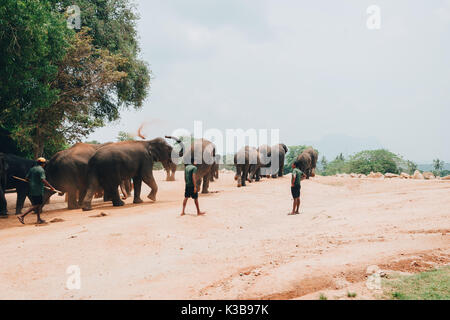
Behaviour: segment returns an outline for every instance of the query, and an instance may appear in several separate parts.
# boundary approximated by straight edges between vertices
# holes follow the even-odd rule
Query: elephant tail
[[[286,153],[288,152],[288,148],[285,144],[281,144],[282,148],[284,149]]]

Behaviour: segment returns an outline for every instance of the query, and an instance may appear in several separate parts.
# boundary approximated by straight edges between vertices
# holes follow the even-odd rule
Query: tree
[[[2,109],[0,117],[0,126],[8,132],[22,150],[29,148],[28,152],[37,156],[43,154],[43,140],[35,141],[33,137],[40,136],[43,129],[35,122],[40,122],[52,112],[51,106],[58,101],[59,90],[50,84],[56,80],[58,72],[58,65],[65,57],[69,44],[68,39],[72,33],[67,27],[63,16],[52,11],[48,3],[36,0],[5,0],[0,7],[0,63],[0,105]],[[32,126],[27,125],[34,122]]]
[[[352,173],[367,174],[371,172],[392,173],[400,173],[398,165],[401,160],[400,157],[387,150],[383,149],[373,150],[363,151],[356,154],[351,157],[348,162],[349,169]]]
[[[328,162],[325,156],[322,156],[320,163],[321,167],[321,171],[322,173],[326,172],[328,166]]]
[[[30,157],[44,155],[49,157],[69,144],[79,141],[106,122],[119,119],[121,107],[141,107],[146,94],[150,79],[149,72],[145,64],[136,58],[139,52],[135,27],[136,16],[132,7],[127,0],[114,0],[76,1],[82,9],[83,23],[94,28],[84,28],[77,33],[67,28],[67,23],[65,15],[66,5],[72,5],[74,1],[34,0],[5,0],[0,8],[0,48],[2,53],[0,60],[0,128],[5,129],[21,150]]]
[[[406,164],[408,172],[408,174],[412,175],[418,168],[417,164],[412,161],[408,160],[407,159]]]
[[[136,139],[130,134],[126,132],[122,131],[121,130],[118,134],[117,141],[132,141]]]
[[[438,159],[434,159],[436,160],[433,160],[433,166],[435,175],[440,176],[441,176],[442,172],[442,171],[444,168],[445,162]]]
[[[119,119],[119,111],[121,107],[141,108],[146,97],[150,83],[150,72],[146,63],[138,58],[140,50],[138,42],[138,37],[136,27],[136,22],[139,18],[136,12],[134,3],[129,0],[79,0],[75,2],[80,8],[81,14],[82,26],[89,28],[89,34],[93,40],[92,44],[97,48],[107,50],[112,54],[117,54],[123,57],[126,61],[120,67],[118,71],[124,72],[126,77],[119,79],[115,85],[101,90],[101,99],[97,102],[96,110],[103,117],[107,117],[110,121]],[[54,9],[64,14],[69,6],[74,4],[73,0],[46,0],[52,4]]]
[[[335,174],[346,173],[350,173],[349,165],[342,153],[339,155],[332,161],[327,164],[326,168],[322,174],[326,176],[337,175]]]

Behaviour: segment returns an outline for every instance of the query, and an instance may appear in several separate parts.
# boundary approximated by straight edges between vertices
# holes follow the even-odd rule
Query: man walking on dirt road
[[[38,158],[35,166],[30,169],[26,176],[26,180],[28,180],[29,184],[29,197],[33,206],[20,216],[18,216],[18,220],[24,225],[24,219],[30,212],[34,211],[37,215],[37,224],[42,224],[46,222],[39,217],[42,211],[43,204],[44,189],[44,185],[46,186],[54,192],[57,192],[55,188],[48,183],[46,179],[44,168],[46,164],[46,159],[42,158]]]
[[[292,174],[291,185],[291,193],[293,197],[294,200],[293,205],[293,209],[291,213],[288,215],[295,215],[299,214],[300,200],[301,181],[305,179],[306,175],[299,169],[298,168],[296,163],[295,161],[292,165],[293,170]]]
[[[198,216],[206,214],[204,213],[206,212],[201,212],[199,206],[197,184],[196,186],[197,180],[196,173],[198,169],[195,165],[195,161],[194,160],[193,164],[186,165],[185,170],[185,184],[186,182],[185,191],[185,198],[183,202],[183,206],[181,216],[185,216],[185,210],[188,199],[190,198],[194,199],[195,204],[197,209],[197,214]]]

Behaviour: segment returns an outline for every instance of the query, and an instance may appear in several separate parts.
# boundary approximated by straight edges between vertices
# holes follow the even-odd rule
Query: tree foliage
[[[369,150],[360,152],[350,157],[348,165],[349,165],[349,169],[352,173],[365,174],[370,174],[371,172],[392,173],[400,173],[399,165],[401,161],[401,158],[389,151],[384,149],[377,150]]]
[[[83,29],[76,33],[68,28],[65,14],[66,6],[72,5],[73,1],[4,0],[0,9],[0,47],[2,54],[0,58],[0,104],[1,108],[0,127],[6,130],[25,154],[36,157],[41,155],[50,156],[70,144],[81,140],[106,122],[118,119],[121,107],[141,107],[145,98],[150,79],[149,72],[145,64],[137,58],[139,52],[135,24],[137,17],[132,6],[128,0],[76,1],[82,11]]]
[[[128,107],[141,108],[147,94],[147,90],[150,84],[150,72],[145,62],[139,59],[139,54],[140,50],[138,42],[138,37],[136,27],[136,22],[139,18],[136,12],[134,2],[127,0],[79,0],[75,3],[80,7],[82,27],[89,27],[89,34],[93,40],[92,45],[98,48],[107,50],[112,54],[118,54],[125,58],[125,63],[120,65],[119,71],[126,73],[126,77],[119,79],[114,87],[103,88],[101,98],[98,103],[97,110],[102,116],[106,116],[111,120],[115,120],[119,118],[119,111],[120,107]],[[74,4],[73,0],[47,0],[53,5],[54,10],[59,10],[62,14],[66,12],[67,7]]]

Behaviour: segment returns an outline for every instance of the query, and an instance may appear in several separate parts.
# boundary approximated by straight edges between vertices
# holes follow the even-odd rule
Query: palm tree
[[[445,164],[444,161],[438,160],[440,159],[436,159],[434,160],[433,161],[433,167],[436,173],[438,173],[439,177],[441,175],[441,171],[443,170]]]

